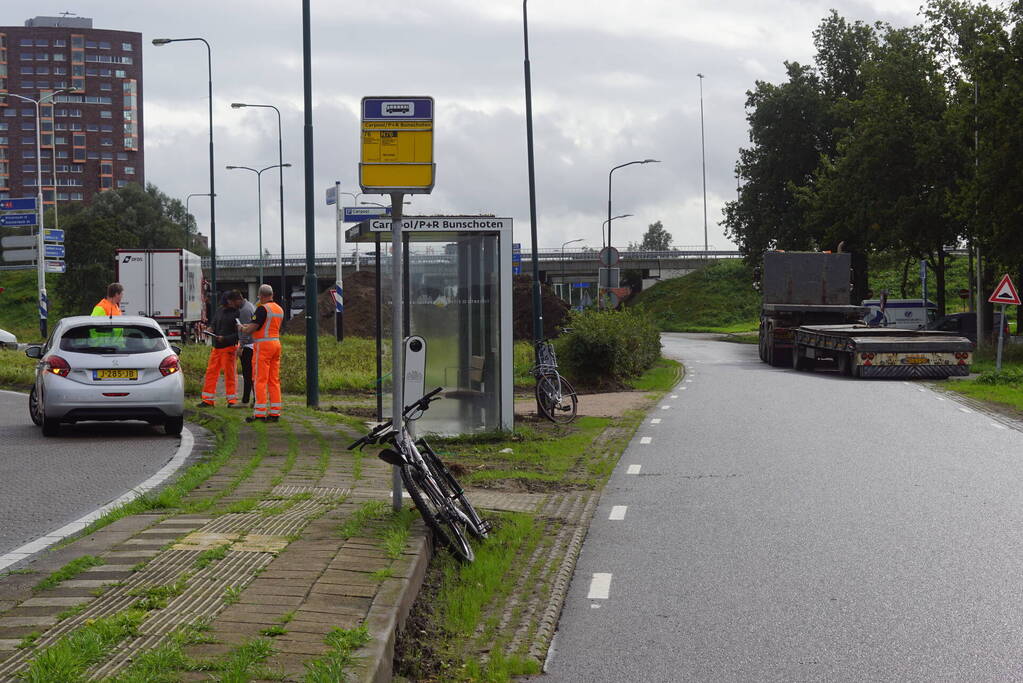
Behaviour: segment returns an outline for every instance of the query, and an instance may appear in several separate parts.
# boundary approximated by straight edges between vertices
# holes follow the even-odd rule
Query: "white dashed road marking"
[[[640,444],[644,444],[643,445],[651,443],[652,439],[651,437],[641,437],[640,442]]]
[[[678,398],[678,394],[672,394],[674,395],[670,395],[671,400],[672,399],[676,399]]]
[[[652,418],[651,420],[651,424],[659,424],[661,423],[661,419],[659,418]]]
[[[996,428],[997,429],[1003,430],[1007,428],[1005,426],[994,423],[991,423],[991,426]]]
[[[588,595],[588,599],[608,599],[612,577],[612,573],[594,573],[592,577]]]
[[[627,506],[621,505],[617,505],[612,507],[610,514],[608,519],[616,521],[624,520],[626,514]]]
[[[638,464],[628,465],[627,474],[639,474],[641,470],[641,465]]]
[[[666,410],[670,409],[671,406],[669,405],[665,405],[661,407],[662,410]]]
[[[940,401],[944,401],[945,400],[944,398],[935,396],[936,400]]]
[[[960,411],[965,413],[972,414],[973,411],[969,410],[970,409],[960,407],[959,409]]]

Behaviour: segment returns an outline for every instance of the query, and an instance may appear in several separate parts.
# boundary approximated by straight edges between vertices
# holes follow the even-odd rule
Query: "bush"
[[[981,373],[977,379],[977,383],[993,385],[1018,385],[1023,384],[1023,369],[1019,368],[1006,368],[1001,372],[989,371]]]
[[[604,312],[589,310],[573,314],[570,319],[571,332],[562,335],[555,342],[560,367],[571,381],[578,385],[605,388],[620,388],[627,379],[637,377],[652,366],[660,357],[660,336],[654,322],[648,315],[629,309]]]

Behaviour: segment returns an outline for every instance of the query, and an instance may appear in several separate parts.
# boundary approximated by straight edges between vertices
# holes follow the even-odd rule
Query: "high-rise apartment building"
[[[22,27],[0,27],[0,198],[28,197],[37,195],[37,167],[41,167],[44,202],[89,201],[98,192],[144,181],[142,101],[142,50],[141,33],[93,28],[91,19],[80,17],[34,17]],[[39,117],[41,148],[37,158],[35,105],[10,94],[41,101]]]

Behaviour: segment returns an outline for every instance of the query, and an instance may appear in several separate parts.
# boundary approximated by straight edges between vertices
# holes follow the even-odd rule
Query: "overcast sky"
[[[572,238],[599,249],[606,214],[609,168],[635,159],[656,158],[664,162],[620,169],[613,174],[612,212],[635,217],[614,221],[614,245],[639,240],[649,224],[660,219],[678,246],[704,244],[700,143],[700,84],[696,74],[703,73],[708,232],[711,248],[732,248],[719,225],[723,203],[735,196],[734,166],[738,148],[748,143],[744,97],[756,80],[781,81],[784,60],[810,62],[813,53],[811,32],[832,7],[849,20],[883,20],[899,26],[915,23],[920,0],[719,0],[713,3],[684,0],[532,0],[528,7],[533,105],[539,246],[557,248]],[[432,194],[413,197],[408,213],[488,213],[514,218],[515,238],[527,251],[530,243],[524,105],[522,4],[516,0],[425,0],[421,2],[312,0],[313,103],[317,253],[335,249],[333,211],[324,204],[324,190],[339,179],[343,191],[358,192],[359,100],[366,95],[429,95],[435,99],[436,186]],[[200,42],[152,47],[151,38],[202,36],[212,44],[216,167],[218,254],[257,253],[255,175],[223,169],[227,164],[263,167],[277,163],[277,125],[273,110],[229,108],[232,101],[274,104],[282,110],[285,160],[295,166],[285,170],[286,251],[304,253],[303,146],[301,4],[298,0],[87,0],[50,6],[35,0],[3,0],[4,25],[21,25],[26,18],[69,10],[94,19],[94,27],[143,33],[146,179],[174,198],[208,191],[208,130],[205,50]],[[263,173],[263,245],[276,254],[281,248],[276,170]],[[209,231],[208,199],[192,198],[191,208],[204,235]],[[358,201],[385,201],[379,195]]]

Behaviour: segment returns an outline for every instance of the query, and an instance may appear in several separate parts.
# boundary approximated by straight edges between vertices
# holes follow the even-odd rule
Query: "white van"
[[[864,300],[861,305],[868,307],[869,311],[863,320],[865,324],[878,327],[889,327],[914,330],[923,329],[937,318],[937,305],[929,299],[926,304],[920,299],[887,299],[885,311],[881,311],[880,300]]]

